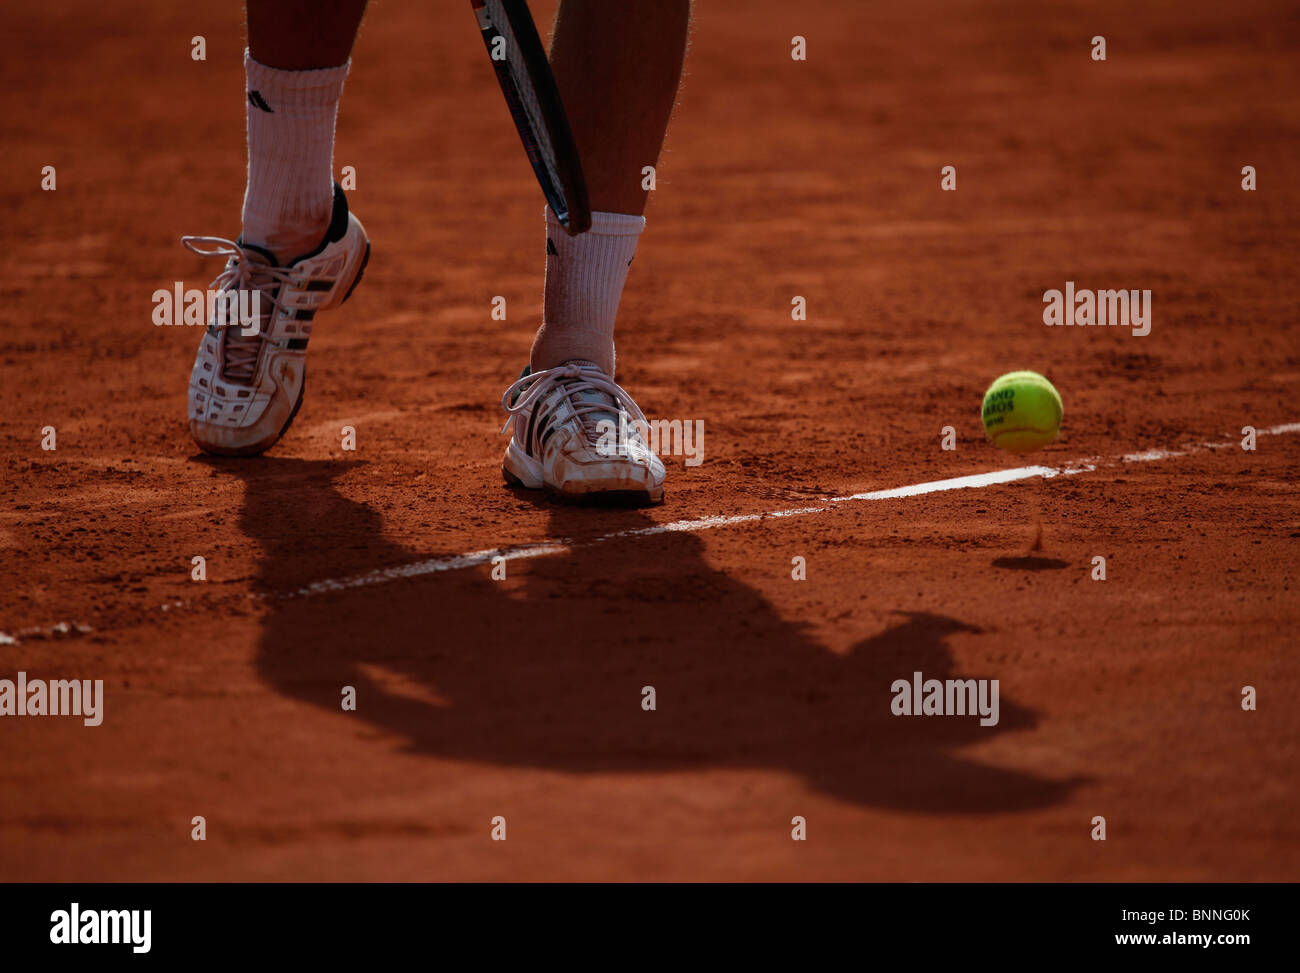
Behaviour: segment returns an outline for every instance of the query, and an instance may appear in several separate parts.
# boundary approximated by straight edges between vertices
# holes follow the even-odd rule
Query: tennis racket
[[[575,235],[590,229],[591,215],[581,162],[542,43],[524,0],[470,0],[495,72],[530,163],[552,210],[569,234]]]

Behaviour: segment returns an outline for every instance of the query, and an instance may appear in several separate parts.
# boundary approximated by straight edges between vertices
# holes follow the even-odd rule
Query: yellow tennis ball
[[[1018,371],[1003,375],[994,381],[984,396],[982,414],[986,433],[991,442],[1003,449],[1016,454],[1027,453],[1045,446],[1057,437],[1063,416],[1063,405],[1057,390],[1044,376],[1031,371]]]

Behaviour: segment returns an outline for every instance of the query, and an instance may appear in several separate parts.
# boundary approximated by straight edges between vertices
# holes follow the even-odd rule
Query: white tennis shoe
[[[544,489],[558,500],[577,503],[606,503],[644,506],[663,502],[665,466],[644,441],[645,417],[630,395],[593,363],[575,362],[536,372],[527,369],[503,394],[502,407],[510,414],[501,432],[513,431],[501,465],[507,483],[531,489]]]
[[[331,224],[319,248],[280,267],[272,254],[259,247],[218,237],[188,236],[181,241],[196,254],[228,257],[226,267],[210,287],[221,293],[257,290],[260,311],[256,332],[232,315],[214,314],[202,338],[189,382],[188,411],[191,435],[202,450],[219,455],[258,455],[284,436],[303,402],[306,350],[315,313],[344,304],[362,277],[371,249],[362,223],[350,213],[342,190],[336,185]]]

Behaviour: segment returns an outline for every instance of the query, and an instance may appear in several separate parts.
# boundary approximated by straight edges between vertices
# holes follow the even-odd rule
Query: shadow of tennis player
[[[977,630],[953,618],[927,613],[899,613],[896,625],[864,637],[847,655],[835,655],[811,638],[804,624],[783,619],[757,591],[705,563],[700,537],[684,531],[597,542],[600,534],[650,525],[642,511],[551,509],[549,536],[577,539],[570,553],[533,559],[511,584],[492,581],[486,565],[317,595],[271,598],[257,659],[262,674],[279,692],[338,712],[342,685],[358,688],[358,717],[406,739],[412,751],[451,758],[577,772],[636,772],[713,767],[775,769],[797,773],[818,789],[861,804],[915,811],[1011,811],[1059,802],[1073,785],[965,759],[958,748],[1036,724],[1032,712],[1004,697],[997,726],[981,727],[977,718],[907,718],[890,715],[891,683],[920,670],[928,679],[954,676],[948,636]],[[248,482],[241,526],[265,548],[259,576],[271,593],[290,593],[315,580],[419,561],[436,555],[383,540],[379,513],[340,494],[331,483],[352,463],[265,459],[227,468]],[[642,710],[642,691],[654,686],[657,710]]]

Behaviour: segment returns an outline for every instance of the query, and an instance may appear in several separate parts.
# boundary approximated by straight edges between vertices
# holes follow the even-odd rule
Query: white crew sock
[[[321,70],[293,71],[269,67],[256,62],[246,50],[248,171],[242,218],[244,241],[271,250],[281,262],[301,256],[318,247],[331,220],[333,195],[333,148],[337,108],[351,63]]]
[[[612,377],[614,373],[614,325],[628,270],[646,220],[641,216],[594,211],[590,230],[576,236],[570,236],[547,207],[547,245],[543,323],[532,348],[532,364],[535,371],[576,359],[592,361]]]

